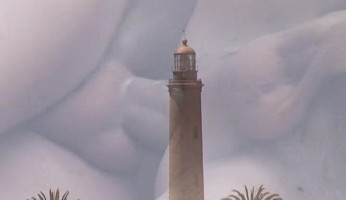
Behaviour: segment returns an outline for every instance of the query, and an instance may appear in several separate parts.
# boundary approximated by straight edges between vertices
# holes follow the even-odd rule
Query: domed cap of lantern
[[[196,54],[195,50],[191,47],[187,45],[187,41],[185,38],[182,42],[183,45],[178,48],[175,53],[176,54]]]

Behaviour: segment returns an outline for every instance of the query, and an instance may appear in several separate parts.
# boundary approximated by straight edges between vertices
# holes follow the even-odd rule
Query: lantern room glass
[[[194,54],[175,54],[174,59],[174,63],[175,63],[173,71],[196,71],[196,59]]]

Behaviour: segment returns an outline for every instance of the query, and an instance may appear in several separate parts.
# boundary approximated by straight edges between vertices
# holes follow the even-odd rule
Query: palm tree
[[[262,184],[256,192],[253,186],[249,196],[249,192],[246,186],[245,187],[245,194],[242,193],[237,190],[232,190],[237,194],[235,195],[232,194],[226,197],[221,199],[222,200],[284,200],[277,194],[271,194],[268,192],[264,192],[264,188]]]
[[[60,200],[59,198],[60,196],[60,192],[58,188],[56,192],[55,192],[50,189],[49,192],[49,198],[50,196],[49,200]],[[38,195],[38,198],[33,197],[30,199],[27,200],[48,200],[44,193],[42,192],[41,191]],[[67,190],[62,197],[62,199],[61,200],[67,200],[67,195],[68,197],[69,193]]]

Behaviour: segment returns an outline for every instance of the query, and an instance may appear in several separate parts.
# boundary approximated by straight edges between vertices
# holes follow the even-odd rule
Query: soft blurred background
[[[26,199],[39,192],[54,188],[70,191],[70,199],[92,200],[99,199],[133,200],[138,198],[146,200],[167,200],[168,174],[167,146],[168,142],[168,98],[167,81],[170,77],[174,51],[179,45],[184,30],[191,46],[197,51],[199,74],[205,85],[203,92],[203,117],[205,181],[205,200],[217,200],[230,194],[232,189],[240,189],[245,185],[258,187],[262,184],[271,192],[280,194],[285,199],[306,200],[342,199],[346,194],[346,65],[346,4],[345,0],[256,0],[174,0],[111,0],[57,1],[35,0],[28,1],[12,0],[0,0],[0,195],[2,199],[15,200]]]

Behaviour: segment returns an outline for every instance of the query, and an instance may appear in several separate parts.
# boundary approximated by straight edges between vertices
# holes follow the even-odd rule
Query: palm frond
[[[250,193],[251,197],[251,200],[254,200],[254,186],[251,191],[251,195]]]
[[[257,191],[256,195],[255,196],[254,200],[261,200],[262,199],[261,195],[264,190],[264,188],[262,184]]]
[[[245,188],[246,193],[245,191],[247,199],[247,200],[251,200],[249,199],[249,195],[248,191],[247,186],[244,186]]]
[[[279,195],[277,194],[272,194],[268,196],[265,200],[271,200],[275,197],[279,197]]]
[[[246,200],[245,197],[245,195],[241,193],[237,190],[232,190],[235,192],[236,192],[241,199],[242,200]]]
[[[253,186],[249,194],[249,191],[247,187],[248,186],[244,186],[245,190],[245,193],[242,193],[237,190],[231,190],[237,194],[235,195],[232,194],[224,198],[220,200],[284,200],[277,194],[271,194],[268,192],[264,192],[265,189],[262,184],[256,191],[254,187]]]
[[[54,191],[50,189],[49,192],[49,200],[60,200],[60,190],[58,189],[55,191]],[[45,194],[41,191],[38,195],[38,199],[35,197],[30,197],[32,198],[27,200],[31,200],[48,200]],[[67,190],[62,196],[61,200],[68,200],[67,198],[69,194],[69,193]],[[227,200],[226,198],[225,200]]]
[[[231,200],[242,200],[240,198],[234,195],[229,195],[228,198],[229,196]]]

